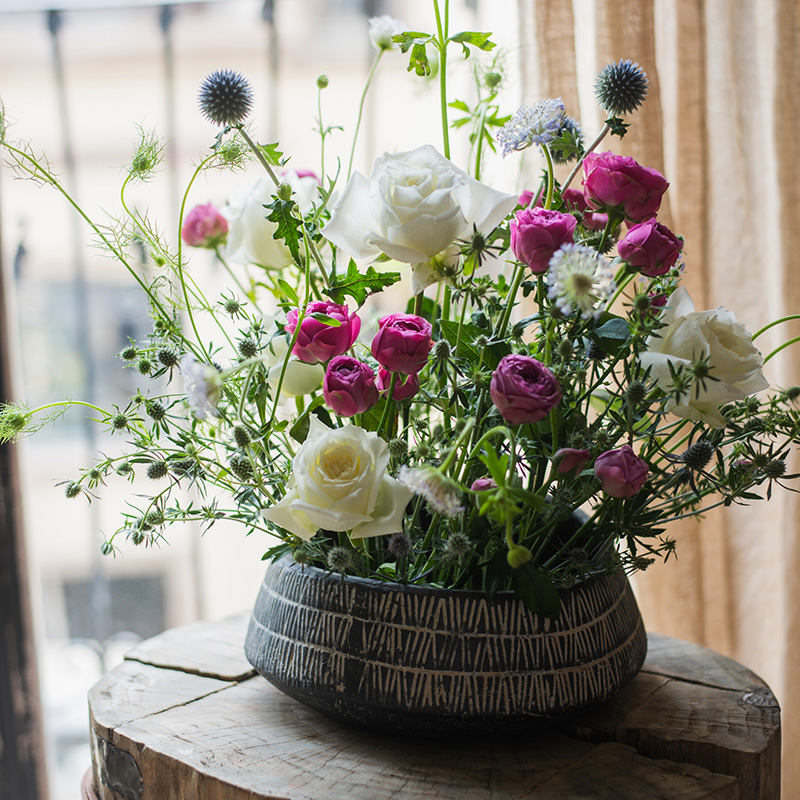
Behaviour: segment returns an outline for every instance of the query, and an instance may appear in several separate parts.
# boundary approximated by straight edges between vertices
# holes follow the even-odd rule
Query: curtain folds
[[[725,305],[753,332],[772,319],[800,311],[800,286],[796,264],[800,250],[800,30],[800,4],[795,0],[519,0],[524,102],[561,95],[570,114],[582,120],[588,142],[603,123],[586,86],[606,63],[625,57],[636,61],[647,71],[651,90],[625,138],[608,137],[601,146],[661,170],[672,184],[658,218],[685,238],[686,285],[699,309]],[[800,759],[788,756],[800,749],[800,686],[794,679],[800,672],[800,503],[797,495],[777,490],[771,502],[715,511],[701,522],[692,521],[672,531],[678,540],[678,559],[636,576],[637,591],[648,629],[707,645],[740,661],[767,680],[782,705],[784,742],[783,783],[786,798],[800,790]],[[765,372],[773,386],[800,385],[800,344],[770,361]],[[790,337],[800,336],[800,325],[787,323],[759,338],[758,345],[765,354]],[[788,470],[800,472],[798,460]]]

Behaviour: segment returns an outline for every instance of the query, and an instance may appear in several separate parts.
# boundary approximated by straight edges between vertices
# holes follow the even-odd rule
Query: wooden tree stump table
[[[581,798],[627,800],[778,800],[780,793],[780,710],[771,692],[761,679],[737,663],[704,648],[659,635],[649,635],[649,653],[642,672],[619,695],[557,727],[522,735],[450,740],[413,739],[352,728],[329,719],[282,694],[251,669],[241,650],[248,617],[244,615],[217,622],[205,622],[171,630],[134,648],[122,664],[103,677],[89,693],[93,766],[83,788],[84,798],[106,800],[380,800],[384,798],[478,800]]]

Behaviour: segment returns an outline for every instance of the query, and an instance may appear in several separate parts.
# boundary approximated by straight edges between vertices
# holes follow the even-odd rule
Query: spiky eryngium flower
[[[521,106],[507,123],[497,132],[496,139],[501,145],[504,157],[512,152],[522,150],[534,144],[547,144],[556,136],[563,126],[565,118],[565,107],[561,98],[542,100],[531,106]]]
[[[716,448],[711,442],[705,439],[699,439],[687,448],[681,456],[681,460],[691,469],[698,470],[703,469],[710,460],[715,452]]]
[[[598,75],[595,84],[595,93],[600,106],[605,111],[614,115],[621,115],[635,111],[644,101],[648,90],[649,82],[646,74],[638,64],[628,59],[621,60],[608,64]]]
[[[249,82],[240,73],[230,70],[223,69],[214,72],[205,78],[201,86],[199,94],[199,105],[204,116],[211,121],[221,126],[237,125],[243,121],[249,114],[253,101],[253,93]]]
[[[28,429],[32,414],[24,407],[12,404],[4,404],[0,406],[0,443],[4,443],[18,440]]]

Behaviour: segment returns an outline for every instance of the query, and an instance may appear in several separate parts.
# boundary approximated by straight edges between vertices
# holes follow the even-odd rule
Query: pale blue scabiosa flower
[[[184,380],[184,387],[187,400],[196,417],[202,420],[209,416],[219,416],[217,407],[222,393],[222,379],[217,369],[213,366],[197,362],[191,354],[187,354],[180,362],[180,371]]]
[[[398,481],[425,499],[433,512],[448,517],[455,517],[460,515],[464,510],[461,504],[461,491],[458,484],[435,467],[429,466],[414,468],[403,466],[397,476]]]
[[[600,312],[603,302],[611,295],[615,288],[612,265],[610,261],[590,247],[578,244],[566,244],[556,251],[549,263],[547,279],[549,285],[548,296],[554,301],[561,312],[567,316],[578,312],[586,319]]]
[[[501,128],[496,137],[502,148],[503,158],[512,152],[522,150],[534,144],[545,145],[557,136],[565,122],[565,107],[561,98],[541,100],[530,106],[521,106],[507,123]]]

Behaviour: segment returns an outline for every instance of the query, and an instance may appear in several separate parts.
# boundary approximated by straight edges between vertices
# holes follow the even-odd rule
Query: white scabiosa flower
[[[394,18],[388,15],[381,15],[369,19],[369,38],[373,46],[380,51],[395,49],[397,45],[393,42],[392,37],[406,31],[407,27],[403,21]]]
[[[501,128],[496,137],[502,148],[503,158],[513,151],[519,151],[527,148],[534,144],[546,144],[556,137],[563,126],[566,118],[565,106],[561,98],[542,100],[530,106],[521,106],[507,123]]]
[[[222,379],[219,372],[214,366],[197,362],[191,354],[187,354],[180,362],[180,371],[184,380],[184,388],[187,400],[193,412],[198,419],[205,419],[209,416],[219,416],[217,407],[222,395]]]
[[[568,316],[578,312],[586,319],[600,312],[604,303],[613,292],[615,288],[613,269],[610,261],[590,247],[578,244],[566,244],[556,251],[550,261],[547,279],[549,285],[548,296],[554,301],[561,312]]]
[[[464,511],[461,501],[461,490],[457,483],[433,466],[414,468],[403,466],[398,475],[397,480],[425,499],[433,512],[448,517],[457,517]]]

